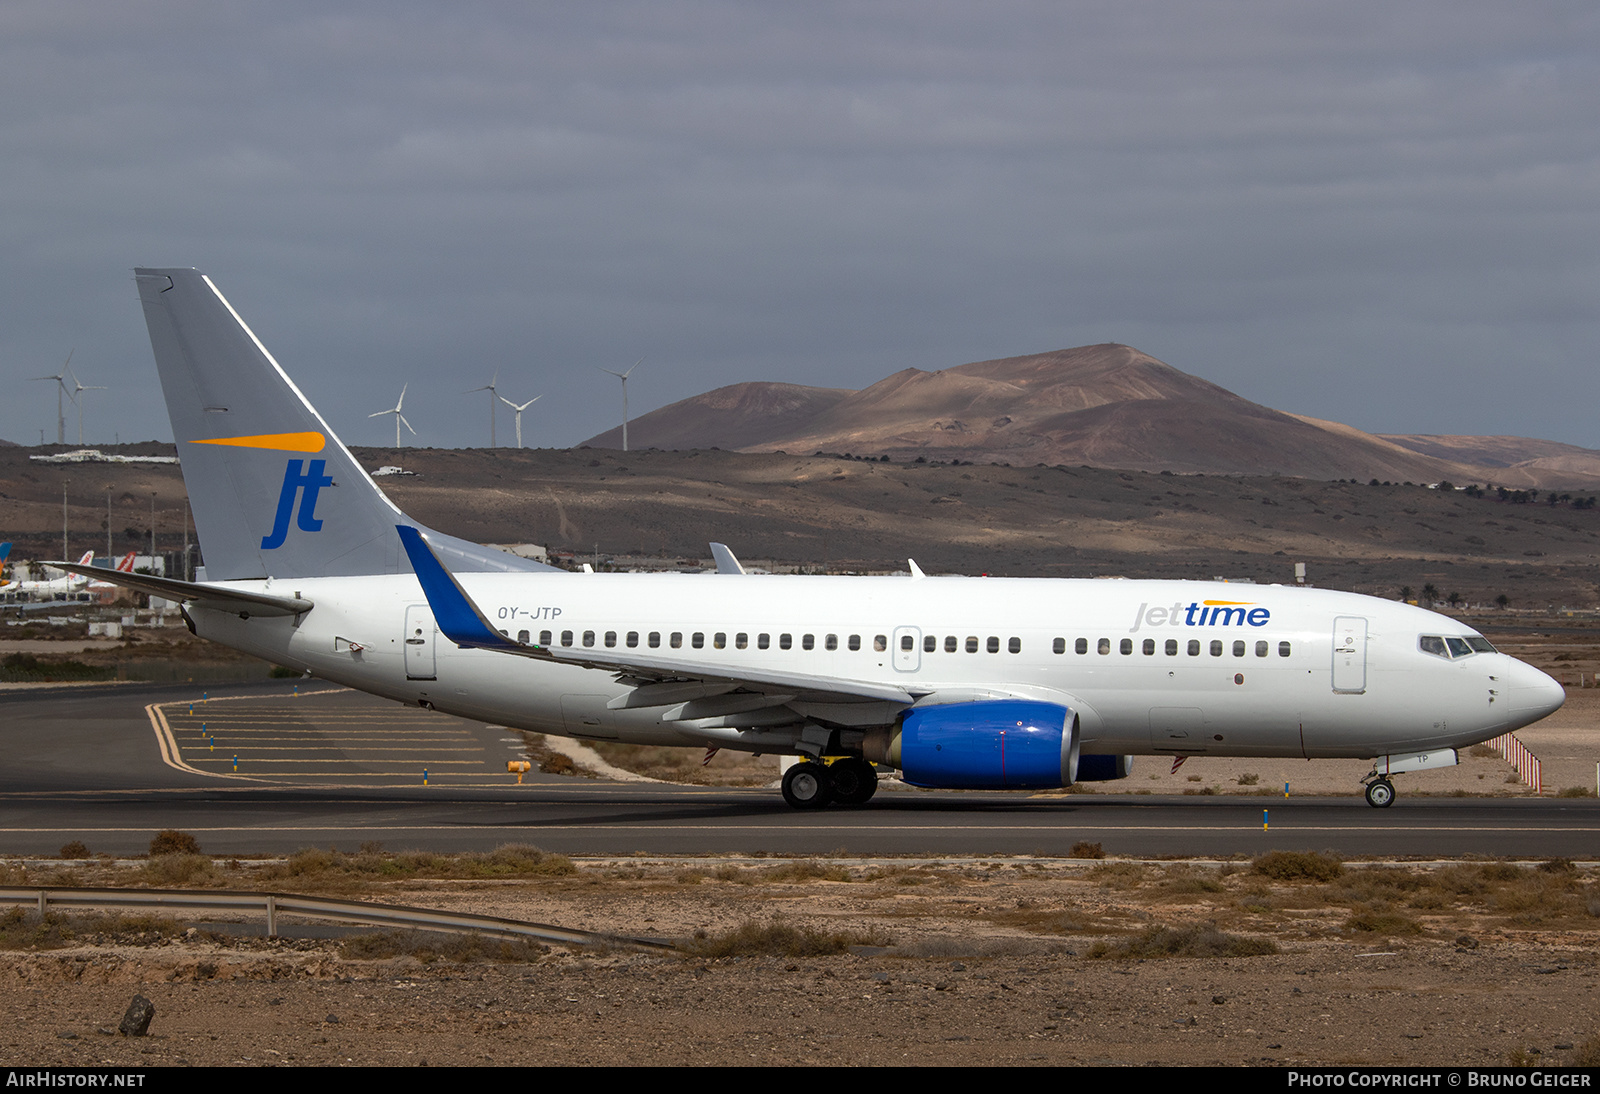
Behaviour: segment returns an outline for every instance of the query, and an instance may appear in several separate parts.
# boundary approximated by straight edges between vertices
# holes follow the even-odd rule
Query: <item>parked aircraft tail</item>
[[[192,269],[137,269],[135,274],[210,580],[401,573],[409,569],[395,527],[409,520],[382,492],[207,277]],[[428,541],[458,572],[542,570],[548,567],[430,530]]]

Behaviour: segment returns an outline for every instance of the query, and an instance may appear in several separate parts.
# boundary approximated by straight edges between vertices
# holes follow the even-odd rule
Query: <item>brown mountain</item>
[[[1263,407],[1124,345],[1113,343],[963,365],[939,371],[904,369],[859,392],[768,383],[741,383],[682,401],[643,416],[629,425],[633,448],[823,451],[990,463],[1102,466],[1155,471],[1288,475],[1321,479],[1486,482],[1522,487],[1600,488],[1600,453],[1568,445],[1517,438],[1375,436],[1348,426]],[[585,441],[591,447],[620,447],[620,429]]]

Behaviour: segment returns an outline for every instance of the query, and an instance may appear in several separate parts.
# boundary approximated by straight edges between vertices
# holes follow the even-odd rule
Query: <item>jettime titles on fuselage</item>
[[[1244,602],[1208,600],[1187,604],[1175,603],[1170,607],[1140,604],[1133,624],[1128,633],[1136,633],[1143,627],[1265,626],[1270,620],[1270,610]]]

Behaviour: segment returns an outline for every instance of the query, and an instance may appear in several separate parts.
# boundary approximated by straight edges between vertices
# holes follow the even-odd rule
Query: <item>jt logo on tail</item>
[[[296,519],[297,526],[301,531],[316,532],[321,530],[323,522],[315,516],[315,508],[320,488],[333,485],[332,478],[324,474],[326,460],[320,459],[307,461],[292,459],[287,462],[285,475],[279,498],[272,532],[261,540],[261,549],[270,550],[282,546],[286,539],[291,511],[294,507],[296,493],[300,493],[300,503]],[[309,469],[301,470],[308,461]]]

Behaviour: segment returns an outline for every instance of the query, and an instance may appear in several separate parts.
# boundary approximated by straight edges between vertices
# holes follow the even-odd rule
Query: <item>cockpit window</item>
[[[1497,652],[1490,642],[1480,636],[1445,636],[1423,635],[1419,637],[1419,649],[1423,652],[1448,659],[1457,659],[1467,657],[1477,653],[1490,653]]]

